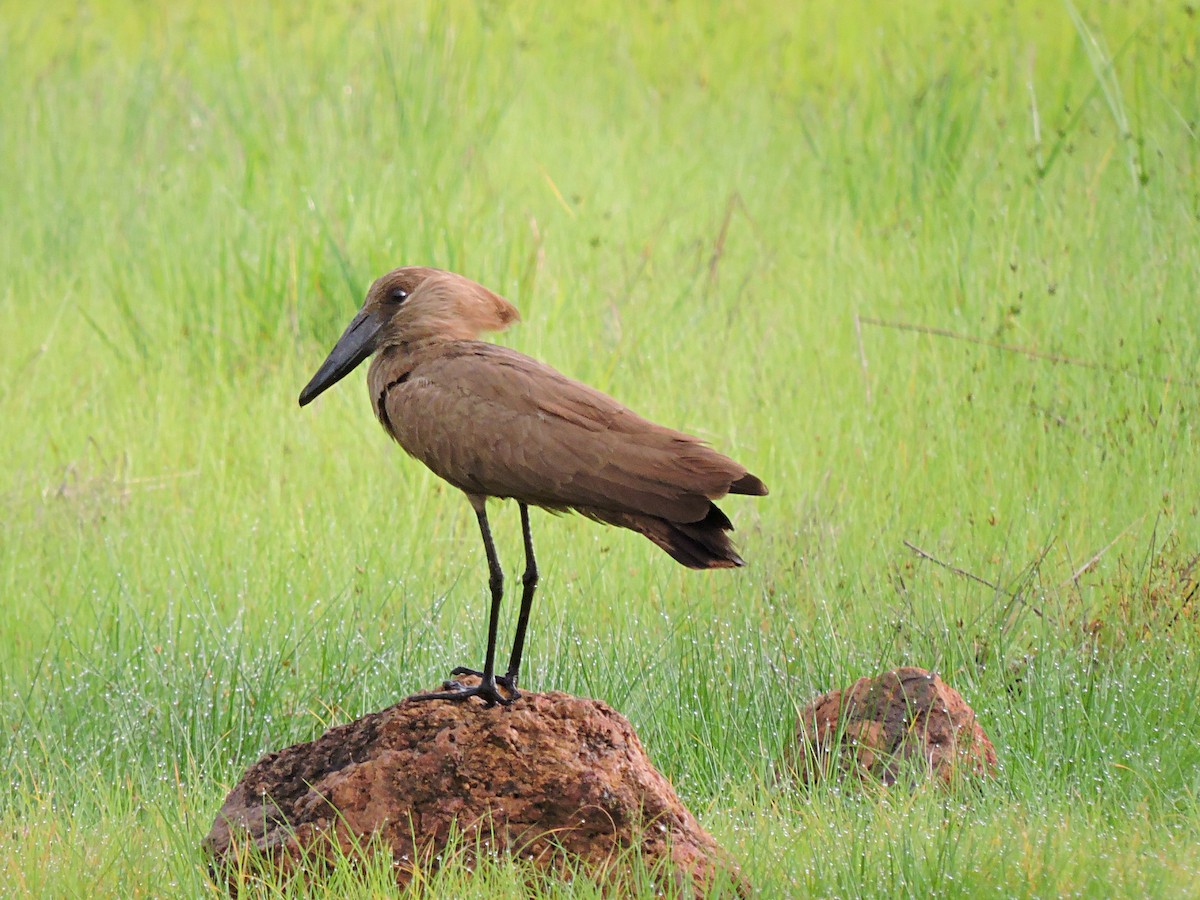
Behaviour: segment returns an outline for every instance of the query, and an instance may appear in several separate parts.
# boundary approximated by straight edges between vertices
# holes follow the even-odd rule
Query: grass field
[[[1200,31],[1192,4],[742,2],[390,4],[366,0],[351,5],[74,3],[6,4],[0,12],[0,413],[0,723],[0,896],[142,897],[214,895],[198,846],[226,792],[255,758],[437,683],[449,665],[479,661],[486,623],[485,566],[468,503],[392,445],[373,419],[359,373],[303,411],[295,398],[378,273],[416,262],[457,270],[506,294],[525,321],[500,339],[608,392],[652,419],[701,434],[768,482],[770,497],[727,501],[747,569],[689,573],[637,535],[535,513],[542,581],[523,683],[602,698],[632,719],[653,759],[764,896],[1195,896],[1200,894],[1200,434]],[[979,792],[777,788],[770,767],[801,706],[815,694],[902,663],[934,668],[974,706],[1000,754],[1001,775]],[[501,864],[473,877],[452,867],[430,883],[429,896],[524,896],[523,872]],[[385,868],[338,872],[330,896],[375,896],[389,877]],[[520,571],[518,512],[511,503],[492,512],[502,559]],[[547,895],[594,896],[580,882]]]

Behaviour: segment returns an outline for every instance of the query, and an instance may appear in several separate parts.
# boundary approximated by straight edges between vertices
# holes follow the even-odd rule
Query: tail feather
[[[672,522],[656,516],[591,509],[577,510],[592,519],[632,530],[644,535],[682,565],[695,569],[729,568],[743,566],[744,562],[737,552],[727,534],[732,528],[730,520],[716,505],[711,503],[705,519],[692,523]]]
[[[764,496],[768,494],[768,490],[765,484],[756,476],[748,472],[742,476],[731,484],[728,492],[736,494],[759,496]]]

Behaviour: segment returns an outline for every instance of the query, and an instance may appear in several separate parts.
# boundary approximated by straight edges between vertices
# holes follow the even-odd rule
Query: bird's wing
[[[457,342],[418,362],[404,378],[391,381],[382,399],[385,425],[402,446],[446,480],[469,493],[515,498],[550,508],[588,508],[655,515],[676,522],[698,522],[708,514],[711,500],[722,497],[747,470],[693,437],[647,421],[604,394],[515,351],[485,342]]]

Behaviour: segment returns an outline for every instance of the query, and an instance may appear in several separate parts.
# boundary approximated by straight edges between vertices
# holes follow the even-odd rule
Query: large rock
[[[903,667],[874,678],[861,678],[849,689],[831,691],[813,700],[802,712],[796,726],[796,741],[785,756],[784,765],[789,774],[807,784],[832,771],[872,777],[890,785],[900,776],[933,777],[949,785],[966,777],[993,774],[998,764],[994,747],[976,720],[976,715],[960,694],[933,673],[917,667]]]
[[[619,886],[623,862],[635,856],[683,888],[699,895],[722,882],[744,896],[749,890],[736,867],[680,801],[669,782],[652,766],[628,721],[603,703],[556,692],[524,695],[510,707],[484,708],[480,702],[406,701],[330,730],[314,741],[269,754],[252,766],[227,798],[204,844],[218,870],[252,845],[266,862],[288,873],[316,874],[312,859],[329,859],[335,844],[349,854],[373,837],[391,850],[399,887],[412,880],[414,863],[428,875],[454,833],[469,865],[474,851],[516,853],[542,870],[560,873],[577,864],[590,876]]]

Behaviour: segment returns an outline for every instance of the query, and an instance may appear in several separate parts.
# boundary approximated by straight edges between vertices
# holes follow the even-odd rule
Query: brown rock
[[[785,770],[802,782],[811,783],[830,771],[835,760],[841,772],[873,777],[890,786],[902,774],[932,776],[949,785],[964,777],[991,775],[998,765],[994,747],[976,720],[974,712],[957,691],[945,684],[937,675],[918,667],[902,667],[873,679],[863,677],[847,690],[836,690],[817,697],[802,712],[796,727],[796,742],[784,759]]]
[[[739,871],[680,801],[668,781],[652,766],[628,721],[603,703],[555,692],[524,695],[510,707],[485,708],[478,702],[407,701],[330,730],[316,740],[266,755],[248,770],[227,798],[204,844],[218,870],[250,846],[283,872],[313,874],[313,860],[332,858],[335,844],[348,854],[373,838],[392,851],[398,886],[405,887],[418,867],[428,875],[454,834],[468,865],[475,851],[517,854],[541,870],[562,874],[575,864],[590,876],[619,886],[623,861],[636,856],[681,887],[702,895],[712,885],[729,883],[740,896],[750,892]]]

